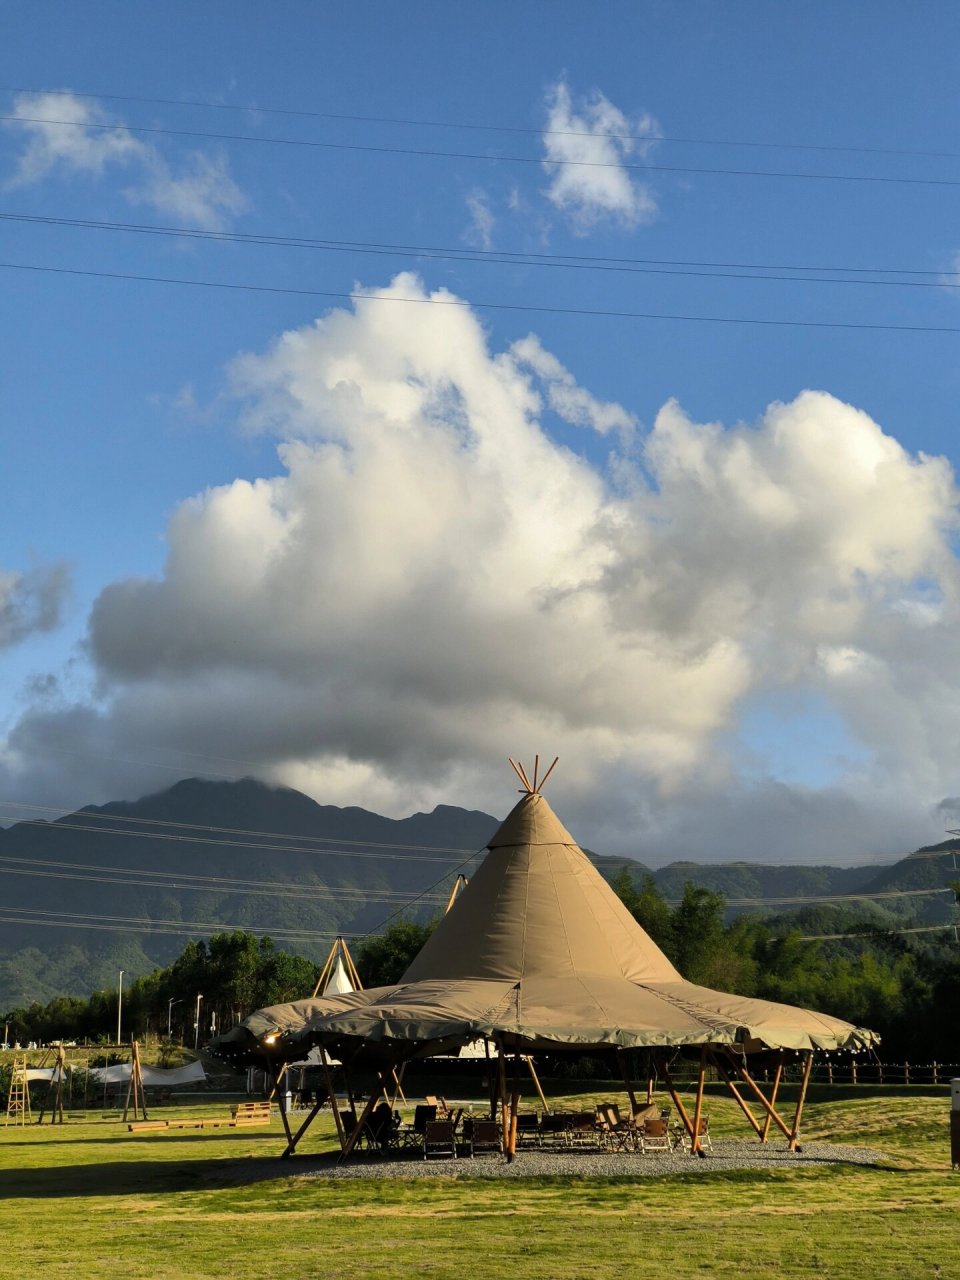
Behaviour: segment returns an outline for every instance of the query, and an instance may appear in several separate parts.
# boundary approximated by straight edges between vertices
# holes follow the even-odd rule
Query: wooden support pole
[[[625,1054],[622,1049],[617,1049],[615,1054],[622,1078],[624,1082],[628,1096],[631,1108],[631,1116],[637,1111],[638,1107],[636,1096],[631,1079]]]
[[[775,1107],[779,1087],[782,1077],[784,1066],[784,1052],[781,1048],[779,1052],[779,1056],[772,1087],[770,1100],[771,1106]],[[767,1143],[772,1117],[768,1112],[765,1119],[760,1137],[761,1143]]]
[[[319,1112],[323,1105],[323,1101],[317,1101],[295,1134],[289,1139],[287,1147],[281,1154],[281,1158],[289,1158],[294,1152],[297,1145]]]
[[[521,1067],[521,1057],[515,1050],[514,1059],[514,1075],[510,1103],[510,1118],[509,1141],[507,1157],[510,1162],[514,1159],[517,1145],[518,1123],[518,1114],[520,1095],[519,1083]]]
[[[399,1072],[396,1068],[392,1072],[392,1078],[396,1089],[390,1102],[391,1111],[395,1110],[398,1097],[406,1106],[407,1100],[402,1089],[402,1081],[407,1063],[405,1062],[400,1065]]]
[[[336,937],[327,956],[310,997],[315,998],[324,990],[332,970],[340,938]]]
[[[132,1105],[135,1120],[140,1117],[141,1113],[144,1120],[148,1119],[143,1091],[143,1081],[138,1042],[134,1040],[131,1044],[131,1069],[122,1120],[126,1122]]]
[[[758,1136],[760,1136],[762,1131],[761,1124],[756,1118],[734,1083],[724,1064],[714,1055],[714,1065],[723,1080]]]
[[[381,1092],[381,1087],[375,1087],[372,1092],[362,1112],[360,1117],[346,1143],[338,1160],[340,1164],[351,1154],[359,1140],[366,1123],[376,1104]]]
[[[551,1114],[549,1105],[545,1096],[535,1068],[532,1056],[526,1055],[525,1059],[529,1070],[530,1075],[544,1110],[545,1114]]]
[[[496,1116],[497,1082],[497,1073],[493,1066],[490,1052],[489,1041],[485,1036],[484,1041],[484,1046],[487,1075],[487,1080],[489,1088],[490,1108],[490,1119],[494,1120]]]
[[[653,1104],[655,1079],[655,1060],[652,1054],[648,1052],[647,1059],[647,1091],[646,1102],[648,1106]]]
[[[321,1062],[324,1075],[324,1080],[330,1102],[341,1150],[343,1151],[346,1140],[344,1128],[334,1087],[332,1072],[325,1048],[321,1044],[320,1051]],[[314,1115],[319,1108],[319,1104],[315,1109]]]
[[[800,1123],[808,1086],[811,1075],[814,1055],[813,1050],[807,1050],[800,1090],[788,1144],[790,1150],[795,1151],[800,1149],[799,1142]]]
[[[706,1069],[706,1049],[702,1048],[700,1057],[694,1113],[693,1130],[691,1141],[691,1154],[706,1158],[700,1144],[700,1128]]]
[[[284,1083],[284,1087],[278,1088],[278,1104],[281,1120],[286,1136],[288,1144],[288,1150],[292,1150],[293,1137],[291,1131],[288,1118],[286,1102],[288,1094]],[[280,1074],[285,1075],[285,1070]]]
[[[666,1086],[683,1124],[692,1142],[694,1137],[692,1123],[674,1086],[667,1064],[662,1062],[662,1072]]]
[[[504,1051],[502,1042],[498,1042],[498,1075],[499,1099],[501,1110],[501,1118],[504,1154],[508,1153],[509,1141],[509,1120],[507,1096]]]
[[[775,1109],[767,1100],[759,1087],[746,1070],[745,1066],[741,1065],[736,1059],[731,1058],[737,1074],[750,1088],[769,1116],[789,1140],[791,1136],[791,1131],[784,1122]]]

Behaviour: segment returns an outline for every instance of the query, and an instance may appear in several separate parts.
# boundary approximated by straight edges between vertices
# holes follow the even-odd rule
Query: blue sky
[[[960,371],[959,257],[955,6],[714,4],[486,5],[479,11],[442,4],[5,7],[0,179],[4,248],[4,280],[3,519],[0,525],[0,775],[9,800],[63,806],[142,793],[185,773],[256,774],[397,815],[441,801],[504,811],[511,793],[504,756],[561,753],[554,797],[585,843],[648,857],[757,854],[790,815],[784,855],[828,860],[896,851],[936,837],[952,821],[960,700],[956,700],[955,409]],[[68,273],[74,271],[258,286],[246,291]],[[120,231],[108,223],[199,230],[201,238]],[[724,322],[597,315],[592,311],[717,318]],[[238,244],[233,234],[328,245]]]

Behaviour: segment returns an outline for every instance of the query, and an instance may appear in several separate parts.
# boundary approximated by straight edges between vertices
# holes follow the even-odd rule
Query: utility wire
[[[423,298],[341,291],[306,289],[117,272],[100,271],[0,261],[0,269],[98,279],[153,283],[244,292],[325,298],[340,301],[428,305],[519,313],[552,314],[624,319],[710,323],[732,325],[834,330],[960,334],[960,326],[874,323],[725,316],[633,311],[464,300],[453,298]]]
[[[161,889],[182,888],[195,891],[244,893],[253,896],[306,896],[321,901],[361,901],[401,899],[401,910],[431,893],[435,888],[486,851],[474,851],[454,869],[444,872],[440,879],[412,899],[407,891],[371,889],[367,891],[361,886],[333,889],[325,885],[311,885],[299,890],[288,881],[241,880],[227,877],[197,876],[191,874],[116,867],[107,865],[0,856],[0,873],[133,885]],[[725,905],[733,907],[768,907],[868,901],[947,894],[953,891],[948,887],[941,888],[869,890],[845,894],[806,894],[725,898]],[[116,832],[124,835],[149,837],[149,833]],[[674,907],[680,904],[680,899],[665,899],[668,906]],[[88,872],[107,873],[113,878],[107,879],[101,874],[79,874]]]
[[[321,890],[314,886],[292,886],[285,890],[185,882],[172,874],[169,880],[161,881],[125,876],[98,875],[81,872],[54,871],[21,867],[0,866],[0,875],[17,875],[38,878],[51,878],[154,889],[213,893],[218,895],[237,894],[250,897],[294,898],[299,902],[308,902],[318,905],[339,903],[361,906],[371,903],[391,903],[399,900],[406,901],[410,894],[396,890],[370,891],[342,889],[334,890],[327,888]],[[443,895],[435,895],[433,900],[442,901]]]
[[[803,942],[814,941],[852,939],[869,942],[875,940],[877,934],[915,934],[935,932],[957,928],[952,924],[943,924],[939,925],[888,929],[873,929],[869,931],[801,936],[798,940]]]
[[[304,835],[211,825],[202,823],[186,823],[177,821],[109,814],[100,811],[78,810],[68,815],[74,817],[84,817],[88,814],[97,821],[111,821],[210,832],[266,837],[297,841],[314,841],[380,849],[397,849],[456,854],[471,852],[467,849],[459,847],[392,843],[381,841],[364,841],[315,835]],[[64,807],[29,804],[10,801],[0,801],[0,806],[62,814]],[[62,824],[57,820],[53,823],[31,819],[30,824],[53,828]],[[12,819],[0,814],[0,820],[12,820],[22,824],[28,823],[27,819]]]
[[[323,849],[307,849],[286,845],[278,845],[262,842],[225,840],[203,836],[163,832],[129,831],[116,828],[98,827],[87,824],[59,821],[52,823],[39,819],[15,819],[8,815],[0,815],[0,820],[16,821],[19,826],[38,826],[47,830],[69,830],[104,835],[226,847],[232,849],[260,849],[276,852],[306,854],[317,857],[328,856],[338,856],[365,859],[448,863],[456,859],[449,857],[438,857],[414,852],[400,853],[374,853],[363,850]]]
[[[110,814],[97,810],[80,810],[66,815],[77,818],[90,817],[97,822],[106,821],[160,827],[298,841],[318,841],[365,848],[410,850],[434,853],[467,854],[471,851],[464,847],[390,843],[385,841],[361,841],[313,835],[292,835],[288,833],[183,822],[162,819]],[[782,864],[793,867],[863,867],[890,868],[902,862],[953,856],[959,851],[956,846],[939,849],[923,850],[904,855],[889,854],[871,858],[841,859],[835,857],[829,862]],[[690,867],[701,873],[716,869],[769,867],[780,864],[759,863],[736,860],[704,863],[674,862],[659,868],[660,872],[686,873]],[[55,806],[0,800],[0,807],[63,815],[70,808],[66,804]],[[66,825],[57,819],[53,821],[32,820],[28,823],[52,832]],[[353,856],[351,849],[313,850],[308,848],[291,852],[331,852],[337,856]],[[0,819],[27,826],[28,820],[0,814]],[[120,833],[134,838],[141,833],[134,830]],[[638,860],[624,855],[624,864]],[[80,829],[87,831],[97,829],[84,824]],[[278,846],[269,845],[263,846],[277,851]],[[603,855],[613,859],[617,855]]]
[[[346,143],[159,127],[67,120],[13,114],[0,116],[0,121],[15,124],[36,124],[122,133],[170,136],[302,148],[327,151],[516,163],[543,166],[549,169],[565,167],[604,169],[644,173],[668,173],[686,175],[747,177],[878,185],[893,185],[935,187],[959,187],[960,179],[906,177],[779,170],[670,165],[648,163],[577,160],[434,149]]]
[[[891,268],[875,268],[877,274],[925,275],[935,278],[920,280],[851,278],[840,275],[778,274],[784,272],[849,271],[865,278],[871,269],[859,268],[754,266],[747,264],[690,263],[649,260],[624,260],[618,264],[614,260],[566,255],[528,255],[495,250],[471,250],[295,237],[274,233],[246,233],[63,217],[59,216],[0,212],[0,221],[208,241],[219,243],[302,249],[316,251],[446,261],[578,271],[703,278],[937,289],[960,289],[960,284],[946,278],[960,276],[958,271],[913,271]]]
[[[0,92],[170,106],[182,108],[197,108],[257,115],[273,115],[351,123],[368,123],[467,131],[515,134],[543,137],[595,138],[634,142],[765,149],[952,159],[960,158],[960,153],[949,151],[811,143],[710,138],[645,133],[550,129],[530,126],[353,114],[263,106],[248,106],[192,99],[176,99],[52,89],[30,89],[0,86]]]
[[[329,931],[253,925],[249,923],[209,922],[195,922],[67,912],[41,911],[4,907],[5,923],[58,925],[63,927],[90,928],[117,926],[138,927],[147,932],[182,932],[186,929],[195,932],[207,933],[224,930],[248,932],[254,931],[284,940],[295,938],[329,940],[337,936]]]

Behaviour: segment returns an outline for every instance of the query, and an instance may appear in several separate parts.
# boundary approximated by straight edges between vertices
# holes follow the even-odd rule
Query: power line
[[[13,114],[0,116],[0,121],[17,124],[36,124],[114,132],[182,137],[312,149],[326,151],[458,159],[546,166],[604,169],[643,173],[663,173],[704,176],[725,176],[832,182],[933,187],[960,187],[960,179],[906,177],[778,170],[671,165],[647,163],[557,159],[553,157],[527,156],[364,144],[344,143],[311,139],[296,139],[150,126],[137,126],[88,121],[76,121]]]
[[[365,841],[315,835],[296,835],[291,833],[183,822],[158,818],[106,813],[101,810],[82,809],[71,812],[69,804],[45,805],[0,799],[0,808],[12,808],[82,818],[88,815],[97,822],[103,821],[257,837],[290,841],[320,842],[364,848],[418,851],[432,853],[469,854],[474,858],[483,852],[455,846],[438,846],[380,841]],[[831,862],[781,864],[794,867],[820,866],[835,867],[892,867],[901,862],[953,856],[958,850],[953,846],[941,849],[921,850],[906,855],[888,854],[871,858],[841,859],[835,856]],[[659,871],[685,872],[690,867],[702,874],[715,869],[762,868],[780,864],[748,862],[742,859],[704,863],[676,862],[660,867]],[[48,831],[54,831],[66,825],[57,818],[53,821],[28,820],[0,814],[0,821],[11,821],[21,825],[37,825]],[[339,849],[330,851],[305,849],[298,852],[332,852],[338,856],[352,856],[351,849]],[[139,833],[134,830],[122,833],[135,838]],[[97,829],[84,823],[81,829],[87,831]],[[624,854],[624,863],[637,860]],[[617,855],[603,855],[613,859]],[[267,845],[272,850],[279,846]]]
[[[956,928],[952,923],[939,925],[889,929],[871,929],[870,931],[800,936],[799,941],[810,941],[855,939],[861,941],[873,941],[878,934],[886,935],[899,934],[915,934],[937,932]]]
[[[447,846],[429,846],[417,844],[404,844],[379,841],[365,841],[316,835],[296,835],[287,833],[209,825],[204,823],[186,823],[178,821],[110,814],[100,811],[78,810],[68,816],[79,817],[89,814],[97,821],[109,821],[241,835],[249,835],[297,841],[315,841],[381,849],[397,849],[456,854],[472,852],[466,848]],[[31,804],[9,801],[0,801],[0,806],[62,814],[64,807]],[[12,820],[22,824],[38,825],[51,828],[62,825],[58,820],[54,823],[21,819],[10,819],[0,814],[0,820]]]
[[[855,268],[683,262],[674,260],[616,259],[573,255],[526,254],[495,250],[472,250],[288,236],[278,233],[247,233],[31,214],[0,212],[0,220],[25,224],[88,229],[266,247],[294,248],[315,251],[477,263],[487,265],[517,266],[559,270],[597,271],[606,273],[675,276],[683,278],[726,279],[936,289],[960,289],[960,283],[952,283],[944,278],[960,276],[958,271],[915,270],[895,268]],[[862,277],[872,274],[931,276],[930,280],[873,279],[773,273],[814,271],[847,272]]]
[[[857,901],[870,901],[894,898],[926,896],[953,893],[949,887],[895,890],[884,890],[876,892],[862,892],[846,894],[806,895],[742,898],[724,898],[724,906],[736,906],[805,905],[819,903],[837,903]],[[678,905],[678,902],[670,901],[668,905]]]
[[[114,869],[121,875],[99,875],[86,873],[37,869],[33,866],[13,867],[0,865],[0,875],[17,875],[38,878],[51,878],[143,888],[212,893],[222,895],[231,893],[251,897],[293,898],[300,902],[323,904],[362,906],[368,903],[390,903],[400,900],[405,903],[410,896],[408,892],[396,890],[331,889],[325,886],[295,886],[291,883],[288,889],[261,889],[249,886],[193,882],[187,877],[179,877],[172,872],[165,881],[140,878],[121,868]],[[442,895],[434,895],[430,900],[439,902],[444,900]],[[57,864],[42,863],[38,860],[37,867]]]
[[[208,933],[222,930],[248,932],[256,931],[260,936],[266,935],[283,940],[298,939],[331,941],[336,935],[329,931],[277,927],[273,928],[248,923],[196,922],[78,913],[31,910],[7,907],[2,909],[6,914],[0,918],[6,923],[82,928],[114,928],[124,926],[120,931],[141,930],[145,932],[181,934],[186,933]]]
[[[29,89],[0,86],[0,92],[172,106],[182,108],[198,108],[257,115],[274,115],[352,123],[373,123],[412,127],[532,135],[542,137],[584,137],[634,142],[786,150],[928,158],[960,159],[960,153],[949,151],[813,143],[767,142],[758,140],[706,138],[644,133],[549,129],[527,126],[338,113],[275,107],[241,105],[192,99],[176,99],[52,89]]]
[[[572,315],[604,318],[709,323],[733,325],[836,330],[960,334],[960,326],[941,326],[722,316],[601,309],[463,300],[454,298],[422,298],[340,291],[307,289],[147,275],[124,272],[111,272],[0,261],[0,269],[88,278],[153,283],[244,292],[325,298],[340,301],[446,306],[460,309],[487,310],[521,313]]]
[[[456,859],[449,857],[438,857],[414,852],[400,853],[374,853],[363,850],[325,849],[306,849],[294,846],[248,841],[223,840],[202,836],[161,832],[131,831],[114,828],[98,827],[87,824],[59,821],[52,823],[39,819],[18,819],[0,813],[0,820],[16,821],[19,826],[37,826],[47,830],[71,830],[104,835],[226,847],[232,849],[260,849],[276,852],[305,854],[313,856],[338,856],[365,859],[448,863]],[[473,852],[470,857],[478,856]]]

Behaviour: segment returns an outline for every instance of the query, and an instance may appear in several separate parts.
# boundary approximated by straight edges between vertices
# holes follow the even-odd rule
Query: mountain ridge
[[[445,804],[395,820],[362,808],[323,805],[292,788],[246,779],[223,782],[190,777],[139,799],[87,806],[52,820],[28,819],[0,831],[0,882],[4,933],[0,938],[0,1008],[63,995],[87,995],[117,967],[133,975],[170,962],[201,924],[209,933],[235,927],[262,934],[315,960],[323,957],[335,932],[358,937],[401,913],[416,898],[411,914],[422,919],[441,910],[458,869],[467,870],[501,821],[492,815]],[[637,859],[586,852],[609,880],[626,867],[636,882],[649,875],[665,898],[680,898],[687,880],[724,894],[728,899],[837,895],[919,888],[947,888],[952,869],[926,853],[957,847],[949,841],[933,850],[919,850],[890,866],[830,867],[748,863],[706,864],[678,861],[652,871]],[[950,919],[946,893],[939,896],[888,899],[863,914],[879,923]],[[40,923],[45,914],[65,922],[59,930]],[[820,906],[815,919],[843,918]],[[783,906],[764,912],[783,921]]]

